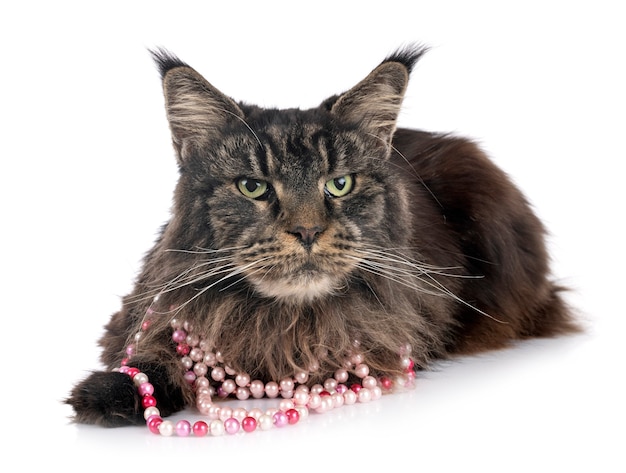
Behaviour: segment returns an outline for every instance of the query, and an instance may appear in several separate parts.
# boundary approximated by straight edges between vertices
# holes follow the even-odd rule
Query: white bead
[[[294,408],[294,402],[290,399],[284,399],[280,401],[279,406],[279,410],[285,412],[290,409]]]
[[[258,424],[261,429],[262,430],[267,431],[265,430],[270,430],[273,426],[273,417],[269,415],[265,414],[262,414],[258,419]]]
[[[234,409],[233,410],[232,417],[236,419],[240,422],[246,417],[248,416],[248,412],[245,408],[239,407]]]
[[[300,416],[300,421],[304,420],[309,414],[309,410],[307,407],[303,406],[296,406],[295,409],[299,412]]]
[[[362,381],[362,385],[363,387],[368,389],[372,389],[376,386],[377,386],[377,379],[371,376],[365,376]]]
[[[353,391],[349,389],[343,394],[344,400],[344,404],[347,405],[351,405],[356,403],[357,399],[357,395]]]
[[[213,436],[219,436],[223,435],[225,431],[223,422],[219,420],[212,420],[210,424],[209,423],[210,434]]]
[[[333,393],[331,396],[332,399],[334,404],[334,408],[338,408],[343,406],[345,401],[343,395],[338,393]]]
[[[159,433],[163,436],[172,436],[172,435],[174,431],[174,426],[173,422],[172,422],[168,420],[161,422],[158,427]]]
[[[375,388],[370,389],[370,390],[372,394],[372,400],[377,400],[381,398],[382,396],[382,389],[378,386],[373,387]]]
[[[334,373],[334,378],[340,383],[344,383],[348,380],[349,376],[348,371],[345,369],[339,369]]]
[[[236,373],[236,371],[232,368],[229,366],[227,364],[224,368],[226,373],[231,376],[234,376]]]
[[[138,386],[144,383],[147,383],[149,380],[147,375],[141,372],[135,375],[133,379],[135,385]]]
[[[362,387],[359,391],[357,395],[358,399],[359,402],[364,403],[371,401],[372,398],[371,393],[369,389]]]
[[[186,356],[181,359],[181,362],[183,366],[186,370],[190,370],[193,366],[194,364],[193,360],[190,357]]]
[[[313,393],[313,391],[310,395],[309,401],[307,405],[309,409],[317,409],[320,405],[322,400],[321,397],[318,393]]]
[[[294,383],[293,379],[289,378],[286,378],[280,381],[280,387],[282,391],[293,391],[294,387]]]
[[[222,422],[233,416],[232,415],[233,409],[229,407],[225,406],[220,409],[219,416],[219,418]]]
[[[261,416],[263,415],[263,411],[259,408],[252,408],[248,413],[249,416],[254,418],[258,421]]]
[[[155,415],[160,416],[160,411],[155,407],[149,407],[144,410],[144,418],[147,420],[150,416]]]
[[[296,372],[295,378],[296,382],[300,384],[303,384],[307,382],[309,378],[309,376],[307,372],[305,371],[301,371],[297,373]]]
[[[310,388],[310,392],[313,394],[318,394],[324,391],[324,387],[320,384],[315,384]]]
[[[255,380],[250,383],[250,392],[253,398],[258,399],[263,397],[265,393],[264,389],[265,387],[262,381],[258,380]]]

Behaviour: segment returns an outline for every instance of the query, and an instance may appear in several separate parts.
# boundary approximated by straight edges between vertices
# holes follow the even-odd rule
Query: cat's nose
[[[309,249],[318,237],[325,229],[320,226],[314,226],[309,227],[301,226],[296,226],[288,232],[298,237],[302,245]]]

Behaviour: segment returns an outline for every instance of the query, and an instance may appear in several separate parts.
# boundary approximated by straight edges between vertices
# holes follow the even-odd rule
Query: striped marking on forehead
[[[328,135],[321,127],[312,125],[294,127],[272,127],[262,139],[265,147],[264,157],[266,161],[264,165],[269,175],[278,175],[298,167],[305,169],[317,169],[320,173],[327,174],[335,167],[335,154],[332,149]]]

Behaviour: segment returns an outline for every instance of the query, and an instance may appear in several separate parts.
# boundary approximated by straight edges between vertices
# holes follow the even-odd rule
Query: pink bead
[[[193,430],[194,436],[201,437],[206,436],[209,430],[208,424],[206,422],[202,421],[198,421],[193,424]]]
[[[185,341],[187,336],[187,334],[184,330],[180,329],[173,331],[172,338],[172,340],[177,343],[181,343]]]
[[[362,388],[357,394],[359,402],[364,403],[371,401],[371,392],[370,390],[366,388]]]
[[[335,372],[334,376],[335,380],[339,383],[344,383],[348,380],[349,376],[348,371],[345,369],[339,369]]]
[[[154,393],[154,388],[152,384],[148,382],[144,383],[143,383],[138,387],[138,391],[141,396],[144,396],[148,394],[151,395]]]
[[[279,392],[279,387],[277,383],[275,382],[270,382],[265,385],[265,392],[268,398],[275,398],[278,396]]]
[[[192,371],[187,371],[184,375],[184,379],[190,384],[194,383],[196,376],[194,372]]]
[[[256,429],[257,425],[257,421],[254,417],[248,416],[243,419],[241,424],[242,428],[245,432],[252,432]]]
[[[175,425],[175,432],[177,436],[186,437],[190,435],[191,431],[191,425],[188,421],[184,420],[179,420]]]
[[[348,387],[344,384],[339,384],[336,389],[336,392],[340,394],[344,394],[348,389]]]
[[[135,346],[131,344],[126,349],[126,354],[129,356],[131,356],[135,354]]]
[[[235,381],[238,387],[246,387],[250,382],[250,376],[246,373],[240,373],[236,375]]]
[[[273,416],[273,422],[276,427],[283,427],[287,425],[288,425],[288,418],[286,414],[282,411],[277,411]]]
[[[253,398],[258,399],[263,397],[265,393],[264,390],[265,387],[262,381],[258,380],[253,380],[255,381],[252,381],[249,388],[251,394]]]
[[[377,387],[377,382],[375,378],[371,376],[367,376],[363,378],[362,383],[362,384],[364,388],[373,389],[376,385]]]
[[[240,429],[240,424],[238,420],[232,417],[227,419],[224,422],[224,426],[226,433],[230,434],[234,434],[238,432]]]
[[[369,373],[369,368],[366,364],[360,363],[362,364],[358,364],[355,368],[354,371],[357,377],[361,378],[365,378]]]

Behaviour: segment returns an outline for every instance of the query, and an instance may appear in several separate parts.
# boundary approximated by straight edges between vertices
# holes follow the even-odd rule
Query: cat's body
[[[102,339],[103,360],[109,368],[118,367],[135,335],[141,331],[131,362],[151,377],[163,416],[186,407],[194,398],[171,340],[171,319],[185,320],[217,350],[232,369],[266,381],[292,376],[295,371],[316,365],[309,382],[320,382],[339,367],[357,340],[373,374],[391,376],[403,371],[397,360],[400,347],[410,343],[416,368],[426,368],[431,359],[504,347],[513,340],[566,333],[576,329],[554,283],[550,281],[543,227],[515,186],[471,141],[394,127],[410,70],[423,51],[409,48],[389,57],[357,86],[311,110],[266,110],[234,102],[211,86],[197,72],[164,52],[154,54],[163,76],[167,110],[180,169],[171,218],[145,262],[133,293],[124,299],[122,310],[113,316]],[[110,426],[142,422],[140,399],[128,375],[115,372],[97,372],[75,387],[70,398],[78,421]],[[149,319],[150,329],[140,329]]]

